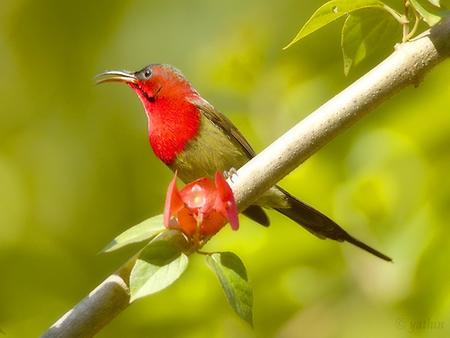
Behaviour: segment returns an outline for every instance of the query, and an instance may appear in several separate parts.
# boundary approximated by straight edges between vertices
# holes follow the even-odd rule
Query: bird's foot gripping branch
[[[214,182],[208,178],[200,178],[178,190],[176,186],[176,175],[169,185],[167,193],[164,214],[149,219],[127,230],[118,236],[108,245],[102,251],[109,252],[133,243],[142,242],[146,244],[138,254],[131,271],[129,279],[130,302],[155,293],[168,287],[180,277],[187,267],[190,255],[197,253],[205,255],[207,263],[217,276],[228,301],[236,313],[248,323],[252,325],[252,290],[249,285],[245,267],[237,255],[230,252],[217,252],[211,253],[199,251],[207,241],[229,222],[233,230],[237,230],[239,226],[237,208],[232,191],[222,175],[217,171]]]

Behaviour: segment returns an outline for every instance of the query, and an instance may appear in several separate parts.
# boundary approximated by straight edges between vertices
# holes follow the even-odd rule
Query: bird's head
[[[189,98],[198,94],[187,79],[183,75],[179,70],[169,65],[163,64],[152,64],[136,72],[132,72],[121,70],[115,70],[107,71],[97,75],[97,84],[108,82],[120,82],[128,84],[134,90],[141,100],[148,113],[156,103],[162,99],[173,101],[183,100]]]
[[[112,82],[120,82],[128,84],[136,93],[140,99],[147,115],[150,143],[156,155],[167,164],[171,164],[179,153],[184,149],[188,141],[192,139],[197,135],[200,124],[200,112],[195,102],[202,100],[198,93],[180,71],[170,65],[152,64],[136,72],[111,70],[97,75],[97,83]]]

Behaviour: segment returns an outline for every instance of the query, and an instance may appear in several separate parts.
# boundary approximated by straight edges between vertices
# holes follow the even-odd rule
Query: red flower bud
[[[236,203],[231,189],[221,173],[217,172],[215,175],[215,182],[208,178],[201,178],[188,184],[179,191],[176,186],[176,174],[169,185],[166,198],[164,213],[164,223],[167,228],[174,228],[179,229],[190,238],[199,241],[212,236],[218,232],[227,222],[230,222],[232,229],[237,230],[239,226]]]

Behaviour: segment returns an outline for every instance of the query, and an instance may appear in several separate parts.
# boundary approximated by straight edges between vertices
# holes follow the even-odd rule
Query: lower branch
[[[113,319],[129,305],[130,296],[128,283],[131,270],[137,257],[133,257],[113,274],[108,277],[77,305],[62,316],[58,321],[53,324],[47,332],[43,334],[42,338],[69,338],[92,337],[96,334]]]

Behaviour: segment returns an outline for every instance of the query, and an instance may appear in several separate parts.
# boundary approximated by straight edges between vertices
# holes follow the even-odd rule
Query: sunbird
[[[202,177],[213,177],[216,171],[226,171],[239,168],[255,156],[255,151],[233,123],[205,100],[180,71],[171,65],[163,64],[152,64],[136,72],[117,70],[107,71],[97,75],[97,83],[112,82],[126,83],[138,96],[144,107],[147,116],[149,141],[155,155],[172,170],[177,172],[179,178],[186,183]],[[270,221],[262,207],[272,208],[293,220],[321,239],[327,238],[342,242],[346,241],[386,261],[391,261],[391,258],[353,237],[327,216],[293,196],[279,186],[274,186],[266,192],[252,205],[242,212],[248,217],[264,226],[268,226]]]

